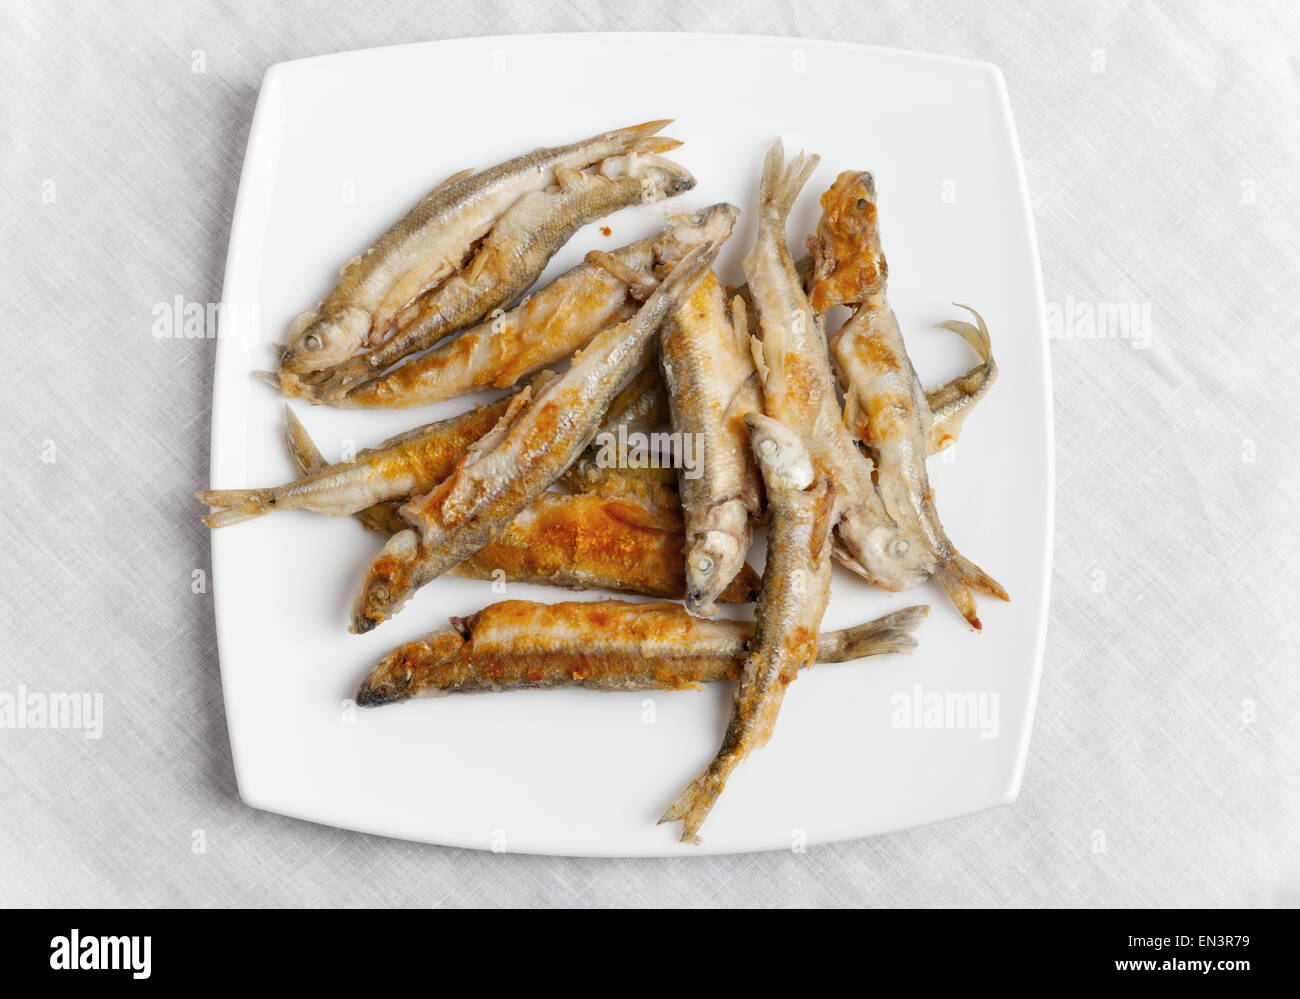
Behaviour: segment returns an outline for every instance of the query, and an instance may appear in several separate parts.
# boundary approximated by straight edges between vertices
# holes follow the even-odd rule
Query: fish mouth
[[[716,610],[706,591],[700,588],[692,588],[687,591],[685,598],[685,603],[688,611],[695,616],[710,617],[716,615]]]
[[[696,184],[695,178],[689,174],[684,176],[675,176],[666,186],[666,195],[672,196],[692,190]]]
[[[358,706],[365,707],[377,707],[397,702],[405,699],[392,683],[384,683],[375,685],[363,685],[358,691],[355,699]]]
[[[709,576],[700,575],[693,579],[688,572],[688,577],[684,602],[688,612],[694,616],[705,618],[711,618],[717,616],[717,608],[715,602],[720,592],[718,582],[723,574],[715,573]]]
[[[383,621],[383,616],[372,616],[362,613],[354,615],[350,628],[351,633],[359,635],[365,634],[371,631]]]

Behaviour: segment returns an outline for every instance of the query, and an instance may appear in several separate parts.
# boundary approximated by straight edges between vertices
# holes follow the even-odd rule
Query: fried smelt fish
[[[829,599],[831,571],[831,533],[834,511],[834,487],[798,433],[774,419],[753,412],[745,417],[765,486],[770,518],[767,558],[756,611],[756,632],[743,661],[729,722],[719,751],[707,768],[666,811],[660,822],[682,821],[682,841],[697,842],[699,830],[720,795],[732,770],[753,750],[762,747],[770,737],[788,684],[818,657],[820,624]]]
[[[600,588],[657,597],[682,598],[686,593],[683,523],[674,491],[671,504],[649,505],[635,501],[635,491],[626,487],[609,496],[544,493],[523,511],[493,540],[449,573],[466,578],[495,579],[579,589]],[[328,465],[291,409],[285,406],[285,438],[292,457],[304,474],[322,470]],[[355,517],[368,528],[391,534],[410,528],[397,512],[400,501],[387,501],[358,512]],[[752,603],[760,584],[758,574],[746,564],[720,598],[724,603]]]
[[[888,267],[881,247],[874,180],[870,172],[843,172],[822,198],[823,218],[812,244],[816,258],[813,301],[856,306],[856,311],[834,336],[831,347],[846,400],[844,418],[876,456],[879,492],[891,517],[917,542],[931,552],[936,562],[935,575],[960,612],[975,629],[981,627],[972,590],[1008,600],[1005,589],[953,547],[939,520],[925,464],[931,437],[930,411],[886,295]]]
[[[786,164],[782,144],[778,139],[765,156],[760,191],[758,238],[743,264],[757,318],[760,347],[755,356],[763,383],[765,412],[792,427],[808,444],[835,484],[836,501],[835,555],[843,564],[882,588],[898,591],[920,584],[932,574],[935,559],[923,546],[913,543],[889,516],[872,482],[873,465],[843,422],[820,317],[812,310],[786,244],[786,220],[793,204],[817,164],[818,158],[799,155]]]
[[[354,603],[351,630],[364,634],[399,610],[417,588],[473,555],[551,484],[578,458],[597,432],[604,412],[629,376],[647,361],[659,324],[716,256],[718,245],[710,242],[693,250],[669,274],[633,318],[602,332],[576,357],[569,370],[533,393],[533,386],[520,391],[497,426],[472,448],[453,474],[434,491],[405,505],[400,514],[415,527],[393,536],[369,568]]]
[[[608,691],[694,688],[700,684],[738,678],[738,660],[752,639],[754,627],[750,622],[695,619],[677,603],[630,603],[619,601],[540,603],[503,600],[467,618],[452,618],[452,625],[400,646],[381,660],[360,685],[355,703],[370,708],[417,698],[490,691],[579,687]],[[911,652],[917,644],[913,634],[930,608],[918,604],[870,622],[819,636],[816,659],[820,663],[844,662],[879,655]]]
[[[734,317],[729,315],[722,288],[711,270],[697,284],[693,293],[670,314],[660,330],[660,360],[667,389],[674,432],[693,439],[694,465],[678,469],[678,485],[686,526],[687,610],[705,618],[717,613],[713,602],[744,564],[752,538],[752,523],[761,514],[762,496],[757,468],[753,462],[743,416],[762,409],[762,398],[753,361],[744,306],[737,297]]]
[[[334,405],[404,407],[423,405],[483,388],[511,386],[525,376],[565,358],[588,343],[600,331],[628,318],[657,284],[664,265],[679,260],[692,248],[726,231],[731,223],[731,206],[719,205],[673,218],[661,233],[609,253],[593,251],[585,261],[510,309],[354,389]]]
[[[537,279],[551,258],[582,225],[634,203],[651,203],[693,188],[695,179],[680,165],[657,156],[639,155],[606,161],[599,174],[557,170],[560,188],[527,193],[500,218],[466,267],[412,305],[399,319],[398,331],[381,346],[310,377],[310,398],[330,402],[413,353],[432,346],[445,336],[479,320],[493,309],[513,301]]]
[[[600,174],[556,169],[560,187],[527,193],[500,217],[470,261],[460,270],[412,304],[398,318],[398,330],[380,346],[303,379],[310,387],[303,393],[315,401],[332,402],[409,355],[434,345],[447,335],[483,318],[488,312],[515,299],[537,279],[551,258],[581,226],[625,206],[674,196],[693,187],[695,181],[685,169],[668,160],[647,154],[606,161]]]
[[[462,171],[434,188],[374,244],[343,267],[339,281],[316,308],[297,317],[291,327],[281,361],[281,374],[308,374],[345,361],[360,348],[378,346],[394,332],[398,315],[420,297],[463,268],[465,259],[505,211],[527,193],[541,191],[558,182],[557,172],[585,170],[611,157],[668,151],[678,143],[654,135],[670,122],[664,119],[610,132],[569,145],[535,150],[480,172]]]
[[[679,508],[650,509],[633,500],[590,495],[544,492],[520,512],[501,532],[471,556],[448,571],[457,576],[484,579],[495,578],[581,590],[597,588],[679,600],[686,595],[683,528]],[[761,582],[756,571],[745,564],[718,599],[725,603],[749,603],[755,599]]]
[[[202,519],[211,528],[227,526],[279,510],[304,509],[335,516],[352,514],[387,500],[410,496],[432,488],[452,473],[470,447],[498,423],[511,405],[511,396],[495,402],[405,433],[357,454],[353,460],[336,464],[281,486],[256,489],[212,490],[196,492],[196,497],[216,509]]]

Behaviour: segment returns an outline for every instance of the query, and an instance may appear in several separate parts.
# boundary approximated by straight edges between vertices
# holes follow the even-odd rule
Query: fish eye
[[[859,198],[856,203],[856,208],[861,211],[866,210],[869,204],[867,200],[863,198]]]
[[[779,449],[777,444],[772,438],[764,438],[759,442],[759,447],[763,454],[769,457],[775,456]]]
[[[889,554],[895,558],[901,558],[905,556],[910,548],[909,542],[904,538],[898,538],[890,545]]]
[[[316,333],[310,333],[304,339],[303,344],[306,349],[313,351],[317,351],[322,349],[324,345],[322,338]]]
[[[714,565],[713,558],[706,554],[701,554],[696,561],[696,567],[699,572],[703,573],[707,573],[711,571]]]
[[[380,602],[386,602],[389,598],[389,590],[387,586],[383,584],[379,584],[371,589],[371,596],[373,600]]]

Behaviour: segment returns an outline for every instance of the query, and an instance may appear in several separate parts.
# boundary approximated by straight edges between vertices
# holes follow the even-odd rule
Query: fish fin
[[[311,387],[299,375],[281,370],[278,377],[277,386],[282,395],[288,398],[300,398],[314,405],[317,403]],[[258,377],[260,373],[254,371],[254,376]]]
[[[458,482],[463,469],[467,461],[467,457],[462,457],[449,476],[440,482],[424,495],[413,496],[397,507],[396,514],[403,522],[416,527],[423,538],[425,532],[425,520],[429,515],[426,511],[448,512],[449,499]]]
[[[834,544],[832,548],[832,557],[848,570],[870,582],[873,576],[861,562],[852,554],[844,544],[837,529]]]
[[[429,195],[436,193],[464,180],[476,173],[475,168],[469,168],[452,174],[429,191]]]
[[[754,371],[744,379],[734,392],[723,413],[723,423],[729,423],[738,418],[742,419],[748,413],[762,410],[762,401],[760,376],[758,372]]]
[[[453,630],[457,632],[461,638],[467,641],[472,637],[474,623],[478,615],[472,615],[467,617],[452,616],[448,618],[449,624]]]
[[[284,387],[282,383],[281,377],[278,373],[264,370],[254,370],[250,373],[254,379],[262,382],[270,386],[278,391],[283,391]]]
[[[397,499],[376,504],[356,513],[354,517],[367,529],[390,535],[396,534],[411,527],[400,515],[398,511],[405,503],[406,499]]]
[[[810,538],[810,547],[814,558],[820,562],[819,555],[824,552],[837,519],[836,500],[836,490],[832,479],[824,473],[818,473],[823,485],[814,510],[814,520]]]
[[[750,336],[750,350],[759,379],[762,384],[766,385],[768,379],[769,371],[764,357],[761,339],[755,336]]]
[[[749,309],[745,297],[740,294],[734,294],[730,301],[731,323],[732,333],[738,348],[743,352],[749,351],[751,338]]]
[[[1004,588],[976,565],[955,551],[950,562],[936,569],[935,576],[961,614],[974,629],[981,630],[982,624],[976,612],[976,604],[972,589],[1007,601],[1011,600]]]
[[[532,384],[526,386],[512,397],[508,406],[491,430],[467,449],[464,462],[472,461],[478,455],[494,448],[508,435],[510,429],[518,419],[525,408],[533,399],[535,388],[540,383],[540,378]],[[547,379],[543,385],[551,380]]]
[[[778,138],[769,149],[765,157],[760,185],[760,204],[765,214],[783,223],[799,194],[820,162],[820,156],[799,154],[786,163],[782,141]]]
[[[604,499],[604,509],[608,516],[617,522],[638,528],[660,530],[681,529],[680,518],[666,517],[637,503],[624,499]]]
[[[819,640],[818,662],[841,662],[873,655],[912,652],[918,643],[912,633],[929,613],[930,605],[916,605],[892,613],[862,625],[823,634]]]
[[[199,500],[217,509],[202,518],[204,523],[212,529],[231,525],[258,517],[268,512],[274,505],[273,489],[242,489],[240,490],[214,490],[200,491],[195,494]]]
[[[470,263],[465,279],[471,284],[476,283],[485,269],[490,259],[497,255],[495,249],[490,243],[486,243],[474,256]]]
[[[554,169],[555,178],[562,192],[568,192],[582,188],[584,181],[584,175],[581,171],[558,164]]]
[[[627,286],[630,297],[637,301],[645,301],[657,286],[658,282],[643,272],[629,266],[616,256],[606,251],[592,250],[587,253],[584,261],[606,271]]]
[[[649,121],[615,130],[605,133],[603,138],[607,140],[619,141],[625,139],[630,141],[639,137],[653,135],[659,132],[673,122],[672,118]]]
[[[328,464],[292,408],[286,403],[283,407],[283,432],[287,449],[300,475],[309,475],[324,468]]]

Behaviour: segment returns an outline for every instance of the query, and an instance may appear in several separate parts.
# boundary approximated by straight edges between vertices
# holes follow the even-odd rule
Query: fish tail
[[[977,325],[957,320],[950,320],[938,324],[943,328],[961,335],[977,353],[982,361],[989,362],[991,358],[991,340],[987,326],[981,315],[975,310],[969,306],[958,303],[952,303],[970,312],[975,318]]]
[[[669,151],[682,143],[676,140],[656,135],[674,119],[660,119],[608,132],[598,137],[596,141],[602,157],[635,154],[656,154]]]
[[[783,224],[796,199],[820,161],[820,156],[801,153],[786,163],[782,141],[778,138],[767,152],[764,162],[760,187],[760,205],[765,217],[773,217]]]
[[[216,490],[200,491],[195,494],[199,500],[217,509],[202,518],[204,523],[212,529],[231,525],[261,516],[273,508],[275,498],[273,489],[246,489],[242,490]]]
[[[660,818],[658,824],[663,824],[680,821],[683,825],[680,842],[700,844],[699,832],[725,786],[726,774],[713,765],[688,785]]]
[[[635,154],[648,154],[653,155],[666,153],[683,145],[683,141],[665,136],[652,135],[638,138],[629,145],[628,152]]]
[[[819,642],[818,662],[842,662],[874,655],[913,652],[918,642],[912,633],[929,613],[930,605],[914,605],[861,625],[823,634]]]
[[[978,630],[982,629],[982,624],[976,612],[976,603],[971,590],[975,590],[1008,602],[1011,598],[1000,584],[976,565],[955,551],[952,559],[936,571],[935,576],[959,611],[972,627]]]
[[[604,138],[616,144],[625,143],[630,147],[638,140],[653,136],[672,123],[674,119],[669,118],[650,121],[614,130],[605,134]]]

